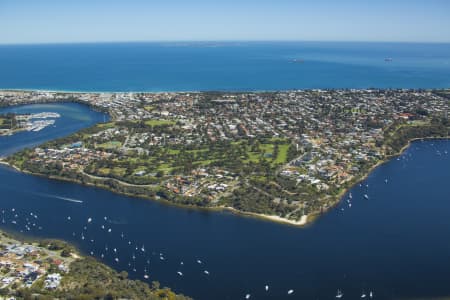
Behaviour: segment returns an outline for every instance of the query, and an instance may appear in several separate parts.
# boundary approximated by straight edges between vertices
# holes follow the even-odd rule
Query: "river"
[[[393,159],[374,170],[363,183],[352,188],[352,207],[347,206],[348,193],[338,206],[306,228],[301,228],[233,215],[228,212],[217,212],[178,208],[152,201],[118,195],[105,190],[23,174],[6,167],[0,167],[0,206],[3,211],[1,228],[39,237],[60,238],[75,244],[87,255],[91,253],[101,261],[120,271],[125,270],[134,278],[144,280],[145,268],[151,279],[196,299],[243,299],[247,293],[254,299],[333,299],[338,289],[343,291],[345,299],[358,299],[363,292],[373,291],[375,299],[450,296],[450,220],[448,216],[450,211],[450,141],[446,140],[416,141],[397,159]],[[51,104],[7,108],[19,112],[55,111],[62,114],[53,127],[37,132],[26,132],[10,137],[0,137],[0,153],[4,154],[73,132],[103,120],[104,115],[79,104]],[[39,216],[35,219],[30,216],[30,212]],[[270,290],[264,291],[266,283]]]

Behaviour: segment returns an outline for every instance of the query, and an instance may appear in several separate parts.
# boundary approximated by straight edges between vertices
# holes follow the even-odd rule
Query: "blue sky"
[[[295,0],[121,0],[0,0],[0,44],[117,41],[218,40],[295,40],[318,41],[400,41],[423,42],[450,42],[450,0],[315,0],[311,1]]]

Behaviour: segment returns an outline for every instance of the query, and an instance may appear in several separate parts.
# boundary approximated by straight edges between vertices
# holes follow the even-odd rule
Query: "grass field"
[[[175,123],[175,121],[171,120],[163,120],[159,119],[161,120],[149,120],[145,121],[145,123],[146,125],[151,127],[158,126],[167,126],[174,125]]]
[[[120,147],[121,147],[122,143],[118,141],[112,141],[101,144],[99,144],[98,143],[97,148],[110,149],[116,149]]]

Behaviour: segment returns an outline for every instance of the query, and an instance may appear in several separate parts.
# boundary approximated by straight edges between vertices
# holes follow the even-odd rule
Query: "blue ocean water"
[[[351,189],[353,206],[349,208],[345,200],[305,229],[234,215],[227,212],[217,212],[178,208],[152,201],[119,195],[100,189],[28,175],[0,166],[0,228],[35,236],[65,239],[75,244],[87,255],[91,254],[119,271],[126,270],[130,277],[146,281],[158,280],[163,285],[201,300],[243,299],[248,292],[252,299],[335,299],[337,289],[344,291],[344,299],[360,299],[361,294],[373,291],[376,299],[426,299],[450,296],[450,258],[450,189],[449,185],[450,155],[450,140],[434,140],[414,142],[400,157],[378,167],[365,181]],[[70,117],[86,114],[87,107],[73,105],[63,123],[68,130],[75,123],[82,127],[91,125],[91,118],[81,119]],[[34,133],[35,140],[43,141],[55,137],[44,130]],[[31,212],[39,216],[29,232],[25,226]],[[9,140],[9,147],[22,148],[22,139]],[[17,108],[23,111],[39,111],[39,106]],[[100,121],[102,116],[92,112],[93,120]],[[40,111],[49,111],[49,107],[43,104]],[[145,270],[151,275],[149,279],[144,278]],[[286,293],[289,289],[295,290],[291,296]],[[264,288],[266,284],[270,287],[267,293]]]
[[[450,44],[378,43],[288,42],[199,42],[195,43],[121,43],[42,45],[12,45],[0,46],[0,89],[31,89],[85,91],[188,91],[221,90],[271,90],[325,88],[450,88]],[[391,61],[385,61],[388,57]]]

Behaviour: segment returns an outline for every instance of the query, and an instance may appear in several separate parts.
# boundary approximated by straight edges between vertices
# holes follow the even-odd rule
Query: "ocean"
[[[150,91],[154,92],[167,91],[248,91],[331,88],[450,88],[450,44],[382,43],[286,42],[227,42],[157,43],[148,43],[52,44],[42,45],[0,45],[0,89],[26,89],[84,91]]]

